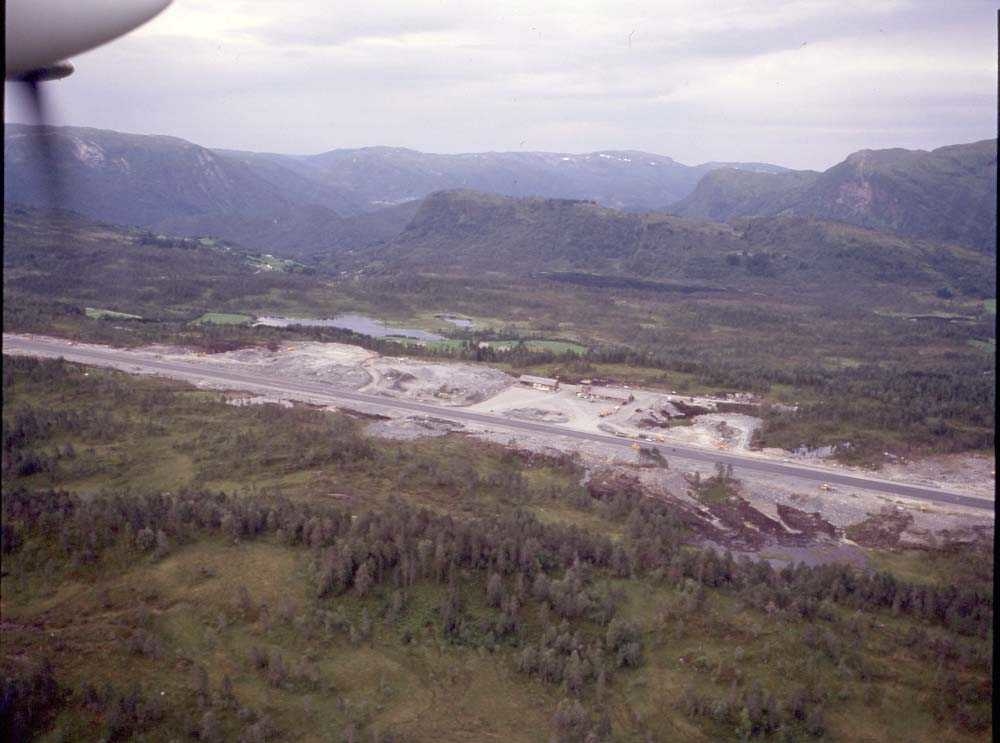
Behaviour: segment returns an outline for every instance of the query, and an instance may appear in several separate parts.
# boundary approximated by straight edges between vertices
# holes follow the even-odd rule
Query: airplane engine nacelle
[[[121,36],[148,21],[166,8],[172,0],[7,0],[5,26],[5,75],[7,79],[17,79],[35,71],[53,68],[68,58],[94,48]]]

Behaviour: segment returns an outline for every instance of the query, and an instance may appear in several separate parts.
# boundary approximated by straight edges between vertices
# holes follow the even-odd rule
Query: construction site
[[[966,504],[930,503],[864,487],[803,480],[793,475],[740,467],[740,496],[731,503],[714,504],[709,510],[692,494],[691,483],[713,475],[719,462],[704,452],[772,463],[801,462],[834,481],[840,475],[873,475],[826,459],[815,451],[796,452],[752,448],[753,436],[762,421],[753,414],[757,400],[703,397],[614,385],[572,384],[549,378],[517,378],[485,365],[391,357],[349,344],[309,342],[204,355],[181,347],[155,346],[127,350],[63,341],[42,353],[66,358],[99,356],[104,364],[132,373],[160,373],[223,392],[233,404],[304,404],[342,410],[367,420],[368,433],[382,438],[409,439],[450,435],[471,436],[547,456],[576,458],[591,472],[634,478],[647,494],[675,500],[714,528],[704,535],[711,541],[723,538],[714,529],[724,522],[733,544],[781,551],[781,560],[844,558],[843,549],[854,550],[852,533],[869,542],[915,546],[983,539],[992,529],[992,510]],[[884,468],[876,477],[883,481],[929,486],[992,502],[994,479],[992,457],[954,455]],[[830,555],[801,552],[805,533],[828,534]],[[5,348],[14,353],[19,343],[53,345],[53,338],[5,335]],[[693,447],[704,453],[698,458],[670,452],[671,445]],[[330,404],[338,392],[354,399]],[[280,384],[302,382],[294,393]],[[621,439],[621,446],[608,446],[607,438]]]

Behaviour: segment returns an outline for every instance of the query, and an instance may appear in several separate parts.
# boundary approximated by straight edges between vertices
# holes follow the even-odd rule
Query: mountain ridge
[[[84,175],[81,168],[105,165],[102,156],[109,150],[108,160],[125,164],[145,150],[158,152],[157,173],[162,180],[171,178],[171,163],[164,158],[172,150],[176,157],[193,156],[227,171],[243,173],[259,191],[278,190],[282,194],[270,194],[265,200],[325,206],[344,216],[423,197],[435,191],[456,188],[471,188],[514,196],[538,196],[594,199],[618,208],[643,211],[687,195],[706,171],[727,166],[771,172],[785,170],[781,166],[758,163],[705,163],[691,167],[666,156],[634,150],[606,150],[583,154],[551,152],[491,152],[451,154],[426,153],[407,148],[378,146],[350,149],[333,149],[312,155],[290,155],[219,148],[208,148],[170,135],[140,135],[86,127],[63,127],[8,124],[5,131],[5,185],[12,199],[36,206],[41,200],[41,179],[28,171],[38,156],[27,141],[33,133],[50,137],[60,164],[70,177]],[[84,203],[83,208],[69,207],[92,216],[127,221],[121,214]],[[140,209],[133,219],[151,227],[156,215]],[[84,150],[95,154],[95,160],[80,156]],[[188,166],[185,176],[196,175]]]
[[[5,199],[38,207],[48,204],[47,179],[40,174],[35,136],[48,136],[65,184],[66,208],[99,220],[188,236],[215,236],[256,249],[297,258],[317,256],[341,250],[362,250],[393,240],[419,211],[421,200],[439,192],[460,189],[509,197],[583,200],[632,214],[660,211],[670,195],[687,194],[666,211],[680,216],[724,222],[745,217],[802,216],[974,247],[982,252],[993,252],[996,147],[992,140],[928,150],[860,150],[826,171],[798,171],[761,163],[710,162],[688,167],[668,157],[635,150],[609,150],[591,153],[495,152],[441,155],[388,146],[330,150],[316,155],[288,155],[207,148],[169,135],[137,135],[83,127],[40,127],[8,124],[5,133]]]
[[[746,218],[727,224],[660,213],[630,214],[584,200],[527,198],[519,199],[465,190],[437,192],[423,200],[407,227],[394,239],[351,256],[348,267],[363,272],[528,276],[542,272],[585,272],[596,276],[692,282],[706,286],[785,287],[790,291],[829,292],[877,292],[878,286],[894,286],[933,291],[940,288],[976,296],[992,296],[996,285],[990,279],[996,261],[972,250],[799,215]]]
[[[941,147],[930,151],[899,148],[857,151],[825,171],[787,171],[780,173],[748,173],[719,168],[706,174],[692,193],[666,209],[676,215],[726,221],[736,217],[791,215],[810,216],[903,235],[956,243],[995,255],[996,195],[996,140],[983,140],[975,142]]]

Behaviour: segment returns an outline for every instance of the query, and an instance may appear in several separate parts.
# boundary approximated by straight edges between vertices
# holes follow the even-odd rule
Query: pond
[[[395,327],[375,318],[357,314],[342,314],[329,319],[322,319],[268,316],[258,318],[254,324],[275,327],[288,327],[297,325],[308,327],[331,327],[349,330],[361,334],[378,338],[402,337],[428,341],[442,340],[444,336],[419,329]]]
[[[474,327],[474,321],[470,319],[454,315],[444,314],[439,314],[434,317],[454,325],[460,328],[467,329]]]

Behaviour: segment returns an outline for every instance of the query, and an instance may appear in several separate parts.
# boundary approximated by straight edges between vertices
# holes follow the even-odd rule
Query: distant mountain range
[[[664,156],[634,151],[583,154],[539,153],[488,153],[441,155],[387,147],[338,150],[307,157],[208,149],[174,137],[136,135],[79,127],[36,127],[13,124],[5,127],[5,200],[36,206],[46,205],[48,199],[35,137],[48,137],[66,185],[64,207],[101,220],[188,235],[211,234],[258,248],[303,255],[384,239],[386,229],[400,231],[422,197],[443,189],[465,188],[513,196],[540,196],[585,199],[632,211],[648,210],[688,195],[706,172],[723,167],[780,173],[780,166],[754,163],[711,163],[690,168]]]
[[[135,135],[87,128],[5,125],[4,200],[41,207],[49,203],[36,137],[48,138],[65,185],[63,206],[91,218],[179,235],[220,237],[254,249],[295,257],[319,256],[391,242],[408,227],[426,231],[432,214],[455,197],[433,200],[431,212],[422,209],[421,200],[435,193],[452,190],[537,199],[568,199],[626,212],[668,211],[678,216],[723,222],[754,215],[811,217],[959,245],[995,255],[996,142],[990,141],[941,148],[931,152],[902,150],[860,151],[825,172],[790,170],[769,164],[713,162],[690,167],[663,156],[635,151],[609,151],[578,155],[540,152],[440,155],[386,147],[331,151],[309,157],[208,149],[175,137]],[[588,243],[589,206],[556,206],[565,233],[579,235],[578,245]],[[570,213],[584,220],[578,225],[568,223]],[[648,218],[650,224],[670,221]]]
[[[898,149],[859,151],[825,172],[806,171],[758,172],[719,168],[706,174],[692,193],[668,209],[670,213],[725,222],[735,217],[787,215],[812,216],[900,234],[960,244],[988,253],[996,252],[997,147],[994,139],[974,143],[944,147],[929,152]]]
[[[424,153],[403,148],[369,147],[360,149],[342,149],[306,157],[234,152],[223,153],[252,165],[263,162],[281,166],[355,196],[373,208],[415,200],[439,190],[467,189],[509,196],[535,196],[591,200],[610,207],[631,211],[646,211],[655,209],[664,203],[663,196],[677,200],[690,193],[704,174],[720,167],[766,172],[781,172],[783,167],[760,163],[711,163],[690,167],[663,156],[639,151],[606,151],[583,154],[536,152],[492,152],[449,155]]]

